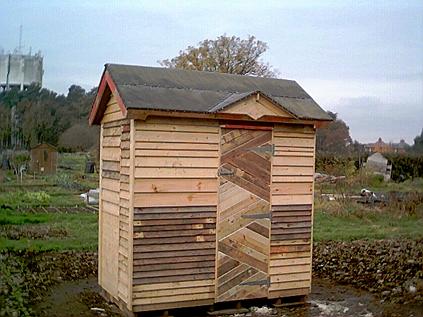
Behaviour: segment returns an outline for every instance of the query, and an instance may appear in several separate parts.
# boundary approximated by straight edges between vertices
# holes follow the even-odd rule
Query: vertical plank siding
[[[273,298],[308,294],[311,286],[311,255],[312,233],[313,189],[315,132],[312,127],[300,126],[278,125],[274,127],[273,137],[275,148],[275,154],[273,158],[271,194],[272,198],[272,211],[270,257],[270,262],[269,266],[270,278],[269,298]]]

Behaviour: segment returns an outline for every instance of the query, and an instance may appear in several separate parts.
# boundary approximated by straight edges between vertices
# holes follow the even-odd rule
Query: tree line
[[[25,150],[43,142],[58,146],[60,150],[77,151],[87,151],[96,146],[98,142],[98,127],[89,127],[87,121],[92,102],[96,92],[96,88],[86,92],[81,86],[73,85],[69,88],[67,95],[62,95],[36,85],[32,85],[28,89],[21,91],[14,89],[0,93],[0,149]]]
[[[45,142],[58,146],[60,150],[77,151],[86,151],[97,146],[99,136],[98,127],[89,127],[87,121],[92,102],[96,92],[96,88],[86,91],[78,85],[72,85],[65,96],[37,86],[31,86],[26,91],[11,90],[0,93],[0,149],[10,149],[29,148],[37,144]],[[166,67],[192,70],[209,71],[265,77],[275,77],[280,73],[267,63],[263,62],[261,58],[268,48],[268,45],[252,36],[242,39],[238,37],[222,35],[213,40],[206,40],[199,42],[197,46],[190,46],[173,58],[157,62]],[[352,140],[347,124],[335,113],[327,112],[334,119],[326,128],[317,130],[316,145],[318,154],[352,155],[364,153],[364,145]],[[423,154],[423,129],[421,135],[416,137],[413,145],[409,148],[410,152]]]

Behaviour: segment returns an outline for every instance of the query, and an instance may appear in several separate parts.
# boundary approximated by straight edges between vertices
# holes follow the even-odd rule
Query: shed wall
[[[107,105],[101,125],[101,145],[100,164],[101,174],[100,185],[99,228],[99,284],[113,297],[127,303],[129,298],[129,263],[128,259],[129,253],[129,215],[130,205],[128,200],[129,194],[129,171],[127,166],[129,157],[129,120],[123,118],[121,111],[114,97],[112,97]]]
[[[269,298],[273,298],[287,296],[304,295],[308,294],[311,286],[311,257],[312,235],[313,203],[313,186],[315,142],[315,132],[313,128],[305,126],[275,125],[273,135],[273,142],[275,146],[275,154],[273,158],[271,194],[272,204],[271,243],[270,262],[270,279]]]
[[[217,169],[219,162],[219,125],[216,121],[160,118],[150,118],[145,121],[135,121],[134,221],[133,225],[134,235],[133,298],[134,311],[163,309],[181,306],[196,306],[214,303],[216,209],[217,203]]]

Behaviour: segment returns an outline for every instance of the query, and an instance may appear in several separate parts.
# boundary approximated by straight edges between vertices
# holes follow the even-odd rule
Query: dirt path
[[[313,279],[312,293],[308,300],[309,304],[301,307],[279,309],[281,310],[261,308],[255,313],[240,314],[236,317],[251,316],[259,316],[266,317],[270,316],[301,317],[373,317],[401,316],[418,317],[423,316],[423,304],[414,306],[382,303],[373,294],[346,286],[336,285],[329,281],[321,279]],[[118,310],[112,305],[108,304],[100,297],[96,279],[89,279],[62,283],[54,287],[49,296],[45,297],[43,301],[34,307],[35,312],[40,316],[67,317],[81,316],[85,317],[98,316],[120,316]],[[177,311],[173,312],[173,316],[178,317],[203,317],[207,316],[206,310],[200,309],[195,310]],[[90,308],[100,308],[100,312],[95,312]]]

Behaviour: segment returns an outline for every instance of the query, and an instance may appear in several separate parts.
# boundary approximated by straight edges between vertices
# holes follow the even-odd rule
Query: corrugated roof
[[[164,68],[110,64],[106,64],[106,69],[109,73],[127,109],[163,110],[213,113],[255,92],[261,92],[300,119],[331,120],[329,116],[295,81],[289,80],[257,77],[218,73]]]

